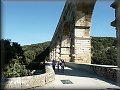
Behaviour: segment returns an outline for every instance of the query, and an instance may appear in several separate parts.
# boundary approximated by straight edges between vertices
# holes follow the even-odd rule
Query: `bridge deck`
[[[74,69],[67,67],[65,67],[65,70],[63,74],[63,71],[62,73],[60,69],[59,73],[56,69],[55,81],[52,82],[42,87],[36,87],[33,89],[104,89],[113,88],[120,89],[120,87],[117,86],[109,82],[109,83],[101,78],[97,76],[90,74],[89,73]],[[67,82],[69,83],[68,85],[66,81],[66,85],[64,81],[62,82],[61,80],[70,80],[70,84],[69,81]]]

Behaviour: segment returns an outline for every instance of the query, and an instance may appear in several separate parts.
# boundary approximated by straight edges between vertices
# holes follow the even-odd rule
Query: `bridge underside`
[[[87,63],[91,63],[91,46],[90,29],[91,19],[94,6],[95,2],[95,0],[89,0],[91,1],[85,0],[67,0],[67,1],[64,8],[58,24],[55,32],[51,42],[50,51],[50,59],[57,59],[55,60],[63,59],[67,62]]]

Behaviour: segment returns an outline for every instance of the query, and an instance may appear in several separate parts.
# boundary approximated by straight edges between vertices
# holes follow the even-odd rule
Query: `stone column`
[[[116,22],[117,36],[117,62],[119,70],[118,75],[118,83],[120,87],[120,0],[117,1],[117,0],[116,1],[118,6],[117,5],[116,14]]]
[[[59,61],[60,57],[60,47],[59,43],[56,47],[56,60]]]
[[[75,20],[75,11],[73,7],[71,8],[73,8],[71,14],[70,18],[71,16],[70,21],[70,62],[74,62],[75,60],[75,47],[74,49],[75,45],[75,41],[74,43],[75,39],[74,37],[75,33],[74,31],[75,25],[74,26]]]
[[[75,21],[74,26],[75,24],[74,31],[74,54],[75,52],[74,57],[74,62],[79,63],[89,63],[90,65],[91,61],[91,44],[90,31],[90,27],[92,14],[96,0],[74,0],[76,1],[75,5],[75,9],[73,6],[75,13]]]
[[[61,34],[62,32],[61,36],[61,40],[60,53],[61,59],[65,60],[67,62],[71,61],[70,60],[70,42],[69,33],[69,29],[68,25],[65,25],[68,23],[64,22],[66,23],[63,23],[63,28]]]
[[[74,40],[75,44],[74,48],[75,50],[75,62],[78,63],[91,63],[91,45],[90,30],[90,22],[91,16],[89,19],[87,14],[88,13],[86,13],[82,11],[76,11],[76,16],[75,25],[74,34],[75,32],[74,36],[75,40],[74,38],[75,42]]]
[[[54,50],[52,49],[51,61],[52,60],[54,59]]]
[[[56,55],[55,54],[55,50],[56,50],[54,45],[53,52],[53,59],[55,59]]]
[[[57,60],[57,45],[55,45],[55,60]]]
[[[51,48],[49,56],[50,61],[54,59],[53,56],[54,58],[53,49]]]
[[[117,45],[116,43],[117,49],[117,63],[118,67],[119,71],[118,69],[117,80],[119,87],[120,85],[120,0],[115,0],[115,2],[111,4],[111,8],[112,6],[115,10],[115,20],[112,22],[111,23],[112,26],[116,27],[116,31]]]
[[[50,51],[49,58],[51,62],[52,59],[52,51]]]

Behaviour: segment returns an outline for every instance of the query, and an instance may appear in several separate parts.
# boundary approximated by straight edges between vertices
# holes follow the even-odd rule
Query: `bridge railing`
[[[107,65],[103,65],[91,64],[79,64],[72,62],[66,62],[66,66],[77,69],[87,72],[88,72],[101,77],[103,78],[114,82],[117,83],[117,76],[118,70],[119,72],[118,66]]]
[[[55,74],[51,66],[47,66],[45,67],[46,69],[46,73],[38,75],[26,76],[22,77],[10,78],[5,78],[1,84],[2,85],[2,89],[26,89],[33,88],[38,86],[41,87],[39,86],[44,86],[46,84],[55,80]]]

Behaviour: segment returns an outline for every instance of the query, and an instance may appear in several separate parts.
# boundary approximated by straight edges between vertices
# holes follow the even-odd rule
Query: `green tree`
[[[27,75],[31,75],[31,74],[30,70],[26,69],[25,65],[23,64],[25,64],[25,60],[24,51],[23,52],[21,45],[16,42],[11,42],[11,40],[7,39],[3,40],[5,39],[2,39],[0,40],[1,44],[2,49],[1,47],[2,55],[2,65],[3,69],[2,72],[3,73],[5,77],[14,77]]]
[[[91,43],[92,45],[91,52],[92,50],[92,63],[95,64],[111,65],[116,65],[116,57],[117,59],[116,54],[116,49],[115,45],[116,45],[115,41],[116,39],[112,37],[92,37]]]
[[[28,50],[29,51],[25,51],[24,53],[26,60],[27,64],[28,64],[33,60],[35,59],[36,53],[34,51]]]

